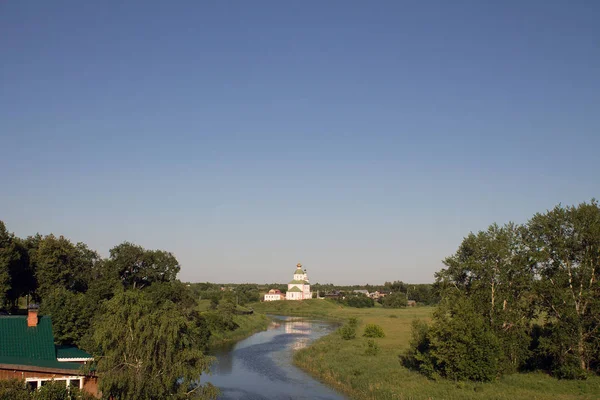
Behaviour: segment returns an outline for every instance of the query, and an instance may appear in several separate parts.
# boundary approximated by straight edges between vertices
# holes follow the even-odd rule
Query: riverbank
[[[237,315],[233,316],[233,320],[239,326],[233,331],[224,331],[212,333],[209,342],[209,347],[212,348],[221,346],[227,343],[242,340],[258,332],[266,330],[272,320],[262,313],[252,313],[254,314],[242,315]]]
[[[295,364],[316,378],[354,399],[384,400],[389,399],[447,399],[451,400],[468,399],[527,400],[531,399],[544,400],[557,399],[564,400],[579,399],[590,400],[600,398],[600,377],[594,377],[584,381],[557,380],[543,373],[519,374],[508,375],[490,383],[455,382],[442,380],[432,381],[417,373],[404,368],[398,358],[406,349],[410,340],[411,324],[413,319],[429,319],[433,307],[421,307],[401,309],[367,308],[360,309],[341,306],[328,300],[306,300],[273,302],[254,304],[253,308],[258,312],[338,320],[345,320],[352,317],[358,318],[359,322],[356,339],[343,340],[339,334],[333,333],[318,340],[307,348],[297,351],[294,357]],[[361,336],[365,325],[370,323],[380,324],[386,334],[385,338],[375,339],[380,349],[378,355],[365,355],[367,339]]]

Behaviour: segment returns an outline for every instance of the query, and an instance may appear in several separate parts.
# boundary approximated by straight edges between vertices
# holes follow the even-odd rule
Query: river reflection
[[[218,360],[212,368],[212,375],[202,377],[202,382],[210,382],[221,389],[220,399],[246,399],[250,400],[277,399],[310,399],[331,400],[344,398],[335,391],[315,380],[291,364],[294,351],[305,347],[314,340],[331,332],[336,326],[328,322],[277,316],[267,331],[260,332],[227,348],[223,348],[212,352]]]

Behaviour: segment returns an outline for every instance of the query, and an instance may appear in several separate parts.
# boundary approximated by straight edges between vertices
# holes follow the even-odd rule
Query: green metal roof
[[[304,275],[306,273],[300,268],[298,268],[295,272],[294,274],[297,275],[295,274],[300,274]]]
[[[59,362],[57,359],[57,353],[54,342],[51,319],[47,316],[42,316],[38,318],[38,325],[34,327],[27,327],[27,316],[0,316],[0,364],[7,364],[22,365],[79,370],[82,364],[67,362]]]
[[[293,280],[287,283],[290,284],[307,284],[309,283],[303,280]]]
[[[289,292],[302,292],[302,290],[295,286],[293,287],[292,288],[287,291]]]
[[[74,346],[56,346],[56,358],[62,359],[66,358],[67,359],[86,358],[84,359],[93,358],[90,354]]]

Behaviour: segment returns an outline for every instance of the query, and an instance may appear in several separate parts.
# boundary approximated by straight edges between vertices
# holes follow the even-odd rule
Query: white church
[[[293,280],[288,283],[288,289],[284,297],[278,290],[274,289],[270,290],[268,294],[265,294],[264,301],[289,300],[296,300],[311,299],[312,295],[306,269],[302,270],[302,264],[299,263],[293,276]]]

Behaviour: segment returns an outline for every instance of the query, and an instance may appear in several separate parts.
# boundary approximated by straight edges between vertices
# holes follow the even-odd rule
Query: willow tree
[[[105,303],[103,313],[95,322],[92,340],[96,349],[96,370],[100,378],[99,387],[105,398],[124,399],[154,399],[215,398],[217,390],[209,384],[200,386],[200,375],[204,372],[208,372],[212,359],[202,353],[203,335],[198,326],[191,321],[171,302],[167,300],[160,306],[154,305],[141,291],[132,290],[119,293],[113,298]]]
[[[528,243],[536,263],[536,290],[540,308],[547,313],[546,325],[549,331],[548,337],[542,338],[542,349],[553,357],[553,369],[563,375],[573,375],[573,366],[582,370],[588,370],[594,362],[598,363],[597,347],[600,339],[600,208],[595,199],[591,202],[569,207],[558,206],[543,214],[536,214],[528,223]]]

